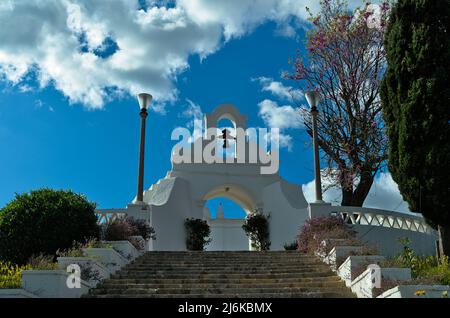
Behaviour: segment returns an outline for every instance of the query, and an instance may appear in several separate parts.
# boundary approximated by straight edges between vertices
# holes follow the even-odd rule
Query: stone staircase
[[[325,264],[315,257],[305,255],[292,251],[250,252],[236,252],[147,252],[90,291],[85,297],[92,298],[128,298],[145,297],[156,298],[160,297],[175,298],[199,297],[230,298],[315,297],[355,297],[345,285]]]

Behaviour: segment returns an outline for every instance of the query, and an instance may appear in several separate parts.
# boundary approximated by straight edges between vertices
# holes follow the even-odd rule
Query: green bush
[[[403,247],[402,253],[394,257],[380,263],[380,267],[393,267],[410,268],[413,280],[417,282],[417,284],[421,283],[426,284],[435,284],[450,285],[450,263],[448,258],[446,255],[440,259],[433,256],[421,256],[415,255],[414,251],[409,247],[410,241],[408,238],[402,238],[398,240]]]
[[[269,239],[269,224],[268,220],[270,216],[266,216],[256,210],[252,213],[248,214],[244,221],[243,228],[247,236],[250,238],[253,249],[254,248],[261,251],[269,250],[271,243]]]
[[[71,247],[73,241],[82,242],[91,237],[98,237],[99,233],[95,211],[95,204],[89,201],[83,196],[69,191],[45,189],[40,189],[29,193],[17,194],[13,200],[0,210],[0,259],[18,264],[25,264],[31,256],[41,254],[54,255],[58,249],[66,249]]]
[[[205,220],[191,218],[185,220],[186,236],[186,246],[188,250],[200,251],[204,250],[204,247],[212,241],[209,239],[210,233],[210,228]]]
[[[32,257],[28,260],[28,264],[27,265],[31,268],[29,269],[38,270],[54,270],[59,268],[59,266],[57,262],[55,262],[53,256],[43,255],[44,254],[40,254]]]

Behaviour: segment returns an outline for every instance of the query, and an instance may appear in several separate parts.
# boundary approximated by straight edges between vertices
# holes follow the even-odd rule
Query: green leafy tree
[[[54,255],[58,249],[68,249],[74,241],[82,242],[91,237],[98,237],[99,233],[95,211],[95,204],[89,201],[83,196],[69,191],[45,189],[41,189],[22,194],[17,194],[13,200],[0,210],[0,259],[18,264],[25,264],[31,256],[41,254]]]
[[[450,175],[449,171],[450,155],[450,37],[449,29],[450,21],[450,0],[399,0],[391,13],[385,43],[387,54],[388,67],[382,85],[381,93],[383,113],[387,127],[389,142],[389,168],[411,210],[421,212],[431,225],[438,227],[441,235],[441,252],[450,255]]]

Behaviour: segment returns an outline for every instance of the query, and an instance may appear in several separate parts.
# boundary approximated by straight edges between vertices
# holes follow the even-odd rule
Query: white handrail
[[[418,215],[412,215],[400,212],[369,208],[342,206],[333,206],[331,209],[331,215],[340,215],[346,224],[366,225],[375,226],[380,226],[424,233],[429,234],[435,234],[435,230],[430,227],[422,216]]]

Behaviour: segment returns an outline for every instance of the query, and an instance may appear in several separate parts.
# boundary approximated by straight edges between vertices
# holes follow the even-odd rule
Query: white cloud
[[[258,81],[262,87],[262,91],[269,92],[275,96],[283,100],[292,101],[297,101],[305,96],[302,91],[298,89],[294,89],[293,87],[289,86],[284,86],[284,84],[278,81],[274,81],[272,78],[266,77],[259,77],[251,80],[254,81]]]
[[[181,113],[182,117],[189,118],[189,120],[186,125],[189,128],[193,129],[192,137],[187,141],[191,143],[203,136],[203,113],[200,106],[189,99],[187,99],[188,105],[187,103],[186,109]]]
[[[178,92],[174,84],[176,76],[188,67],[188,57],[192,54],[207,55],[218,49],[221,43],[222,29],[220,24],[204,26],[200,26],[188,16],[183,8],[178,5],[174,8],[154,7],[146,11],[137,11],[137,1],[121,0],[109,1],[49,0],[44,2],[36,0],[22,1],[18,0],[0,8],[0,20],[2,24],[0,31],[0,77],[18,86],[30,71],[36,72],[40,88],[51,84],[69,98],[70,103],[79,102],[92,109],[102,108],[108,100],[127,93],[135,94],[142,91],[149,91],[159,103],[156,110],[163,111],[161,104],[176,100]],[[104,57],[99,54],[108,50],[107,41],[115,43],[119,49],[109,57]]]
[[[282,148],[287,148],[290,153],[293,149],[293,143],[292,136],[286,134],[280,133],[279,136],[279,146]]]
[[[291,152],[293,148],[293,137],[283,131],[288,129],[299,128],[303,127],[303,120],[298,110],[289,105],[280,106],[274,101],[267,99],[265,99],[258,104],[259,108],[259,115],[263,120],[266,125],[270,128],[280,128],[279,139],[279,146],[282,148],[286,148]]]
[[[30,72],[36,73],[40,88],[51,85],[68,97],[70,103],[81,103],[92,109],[102,108],[106,102],[114,98],[145,91],[150,92],[155,98],[154,110],[164,112],[164,103],[175,101],[179,95],[174,83],[178,74],[187,69],[189,55],[196,55],[203,58],[219,50],[223,42],[247,34],[260,24],[270,20],[276,22],[286,35],[293,36],[293,29],[288,27],[292,23],[301,23],[307,15],[305,7],[310,6],[313,11],[317,11],[318,2],[302,0],[242,0],[238,1],[220,0],[177,0],[170,6],[164,6],[165,0],[156,5],[154,1],[148,1],[150,6],[147,10],[139,9],[137,0],[92,1],[72,0],[2,0],[0,6],[0,20],[2,24],[0,31],[0,80],[5,80],[14,85],[21,85]]]
[[[267,99],[265,99],[258,104],[259,108],[259,114],[265,123],[269,128],[279,128],[280,130],[284,129],[295,128],[299,128],[303,127],[303,122],[302,117],[298,110],[289,105],[279,106],[277,102]]]
[[[223,27],[223,33],[226,40],[243,35],[250,32],[256,27],[262,23],[269,20],[275,21],[278,23],[285,23],[289,18],[293,16],[299,19],[303,19],[307,18],[307,13],[305,9],[306,5],[312,5],[312,7],[316,7],[315,1],[308,3],[310,1],[288,0],[242,0],[238,1],[220,0],[211,1],[209,0],[179,0],[177,2],[180,7],[184,8],[192,20],[201,25],[210,25],[221,24]]]
[[[376,177],[367,197],[364,203],[364,207],[384,209],[389,210],[393,210],[401,212],[409,212],[408,204],[403,199],[399,191],[398,186],[392,178],[391,173],[380,173],[380,176]],[[335,205],[340,205],[342,196],[340,188],[336,187],[329,187],[323,194],[323,200],[327,202],[332,203]],[[313,180],[302,186],[305,197],[308,202],[312,202],[315,201],[315,182]],[[322,187],[326,188],[330,185],[330,181],[325,178],[322,178]]]

